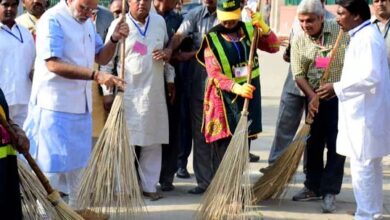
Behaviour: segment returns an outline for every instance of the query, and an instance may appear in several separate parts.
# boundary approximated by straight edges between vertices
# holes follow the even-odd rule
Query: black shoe
[[[250,162],[258,162],[260,159],[260,157],[251,153],[249,153],[249,158]]]
[[[161,192],[162,191],[171,191],[175,189],[173,188],[175,188],[173,184],[168,182],[163,182],[165,183],[160,183]]]
[[[188,193],[193,194],[203,194],[206,190],[197,186],[197,187],[194,188],[189,190]]]
[[[180,178],[190,178],[190,175],[186,168],[179,168],[176,173],[176,176]]]
[[[308,188],[305,187],[298,192],[298,193],[293,196],[292,200],[295,201],[305,201],[320,200],[321,198],[321,196],[313,191],[308,189]]]

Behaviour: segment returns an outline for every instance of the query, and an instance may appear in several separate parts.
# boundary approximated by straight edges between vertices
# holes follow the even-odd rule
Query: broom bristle
[[[305,148],[307,139],[310,131],[310,124],[304,124],[290,145],[275,162],[269,168],[256,182],[253,187],[254,195],[254,199],[255,203],[272,198],[275,199],[280,197],[284,193],[287,186],[292,179],[298,167],[303,153]]]
[[[125,118],[123,104],[123,93],[119,92],[116,96],[106,123],[93,150],[89,163],[82,176],[78,196],[78,205],[82,208],[87,208],[102,214],[108,214],[117,219],[121,216],[127,219],[136,219],[136,216],[143,213],[145,209],[144,203],[139,186],[135,162],[136,161],[134,146],[130,145],[129,135]]]
[[[59,216],[58,220],[59,219],[68,220],[83,220],[85,219],[78,214],[66,203],[63,200],[60,195],[57,191],[54,191],[54,192],[48,195],[47,197],[50,202],[54,205]]]
[[[45,219],[61,219],[55,208],[52,203],[51,204],[47,198],[47,193],[38,179],[32,172],[32,171],[28,169],[26,164],[22,160],[18,160],[18,168],[20,180],[20,189],[22,197],[23,218],[28,220]]]
[[[218,169],[213,179],[206,192],[196,217],[200,220],[209,220],[214,219],[218,220],[223,219],[246,219],[244,213],[247,212],[252,200],[252,193],[250,183],[249,172],[245,172],[249,165],[248,150],[248,126],[247,115],[244,114],[240,119],[230,143]]]

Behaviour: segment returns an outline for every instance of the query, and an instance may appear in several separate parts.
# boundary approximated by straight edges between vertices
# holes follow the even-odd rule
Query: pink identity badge
[[[137,40],[134,44],[134,45],[132,49],[133,52],[138,53],[143,56],[144,55],[148,54],[147,53],[147,46],[145,44],[141,43],[138,41]]]
[[[324,69],[327,68],[330,62],[330,58],[328,57],[317,57],[315,60],[315,64],[316,68],[320,69]]]

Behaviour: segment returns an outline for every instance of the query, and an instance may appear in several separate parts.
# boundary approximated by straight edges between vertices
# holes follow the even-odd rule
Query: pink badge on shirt
[[[323,69],[327,68],[328,64],[329,66],[330,61],[330,57],[317,57],[315,60],[315,65],[317,69]]]
[[[143,56],[147,54],[147,46],[144,44],[138,41],[137,40],[134,44],[134,45],[132,49],[133,52],[138,53]]]

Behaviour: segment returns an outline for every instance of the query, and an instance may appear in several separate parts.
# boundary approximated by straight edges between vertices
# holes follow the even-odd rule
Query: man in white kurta
[[[386,48],[383,37],[374,25],[370,24],[370,10],[365,0],[340,0],[337,12],[337,20],[342,29],[351,35],[350,43],[346,51],[341,80],[333,85],[328,84],[324,87],[332,87],[339,100],[339,115],[337,145],[337,153],[350,157],[352,182],[357,208],[354,218],[359,220],[380,219],[382,214],[383,199],[382,184],[382,157],[390,153],[390,118],[388,114],[390,110],[390,82]]]
[[[75,205],[76,193],[80,173],[87,163],[90,155],[92,130],[91,123],[92,100],[91,93],[91,81],[94,80],[98,83],[111,87],[115,85],[120,85],[124,82],[111,74],[93,70],[94,61],[101,64],[106,64],[113,56],[118,41],[127,36],[128,26],[123,22],[117,25],[110,41],[105,46],[96,32],[93,24],[89,17],[97,6],[97,0],[68,0],[67,2],[62,1],[45,13],[41,18],[37,26],[37,36],[36,40],[37,54],[28,117],[25,124],[26,132],[31,142],[30,152],[47,176],[54,188],[69,195],[69,202],[71,206]]]
[[[20,126],[23,126],[24,121],[27,117],[28,103],[30,97],[31,85],[30,74],[32,70],[35,57],[35,48],[33,38],[27,29],[15,23],[15,19],[16,13],[12,15],[12,10],[6,9],[0,17],[0,88],[2,88],[9,106],[10,118]],[[16,5],[19,1],[15,1]]]
[[[169,140],[167,107],[164,89],[164,62],[161,58],[164,54],[162,50],[168,39],[165,21],[161,16],[155,13],[149,13],[151,5],[151,0],[130,0],[130,11],[126,16],[126,21],[129,26],[130,30],[129,36],[126,40],[125,63],[125,79],[126,83],[124,91],[124,103],[131,144],[140,147],[139,163],[141,183],[144,195],[154,200],[161,198],[161,195],[157,193],[156,186],[158,182],[161,168],[161,144],[168,144]],[[115,20],[108,31],[107,38],[111,35],[113,28],[118,20]],[[121,66],[119,62],[118,67],[119,74]]]

